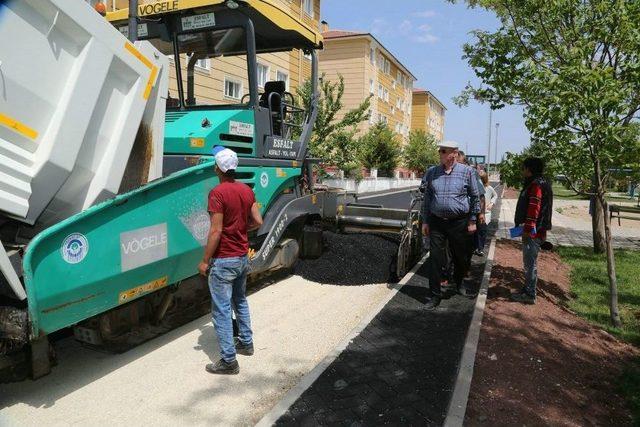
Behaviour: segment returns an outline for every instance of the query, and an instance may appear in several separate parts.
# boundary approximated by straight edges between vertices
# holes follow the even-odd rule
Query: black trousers
[[[464,278],[469,271],[471,258],[470,255],[474,249],[473,242],[473,235],[468,234],[467,228],[468,224],[468,218],[464,217],[459,219],[447,220],[432,216],[429,221],[430,233],[430,252],[429,285],[431,294],[435,296],[441,296],[441,288],[442,274],[447,265],[447,255],[446,250],[448,245],[454,266],[453,281],[457,286],[461,286]]]

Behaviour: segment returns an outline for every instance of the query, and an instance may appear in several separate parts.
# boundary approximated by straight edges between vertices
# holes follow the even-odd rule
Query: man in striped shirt
[[[542,244],[545,240],[547,231],[551,229],[553,192],[549,183],[543,176],[544,166],[542,159],[530,157],[524,160],[522,172],[525,182],[517,203],[514,222],[517,226],[522,225],[523,229],[522,239],[523,245],[523,261],[525,276],[525,282],[521,291],[511,295],[511,300],[527,304],[534,304],[536,299],[537,269],[537,257]]]
[[[479,190],[473,169],[456,161],[458,153],[458,143],[451,141],[439,144],[440,164],[429,169],[423,179],[425,186],[425,195],[422,207],[423,234],[430,237],[430,258],[429,281],[430,296],[425,306],[428,309],[434,309],[439,305],[442,295],[441,283],[443,267],[446,261],[445,250],[447,242],[451,251],[454,267],[453,279],[460,294],[467,296],[473,295],[462,282],[470,267],[469,249],[473,247],[472,237],[476,229],[476,222],[480,211]]]

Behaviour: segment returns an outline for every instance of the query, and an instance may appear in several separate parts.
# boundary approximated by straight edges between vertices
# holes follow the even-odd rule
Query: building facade
[[[369,120],[360,124],[358,128],[359,134],[364,133],[377,122],[384,122],[405,142],[408,138],[411,127],[411,109],[413,85],[416,79],[408,69],[371,34],[347,31],[333,31],[323,22],[324,50],[320,52],[320,72],[330,81],[337,82],[340,75],[344,78],[345,89],[342,101],[344,106],[337,118],[342,118],[346,112],[357,107],[370,95],[372,96]]]
[[[246,57],[222,57],[210,59],[202,59],[195,61],[194,72],[195,94],[195,105],[219,105],[241,103],[244,96],[248,94],[248,73],[246,63]],[[288,91],[295,94],[296,88],[302,84],[311,77],[311,58],[299,50],[288,52],[262,54],[258,55],[258,85],[260,91],[267,81],[283,80],[286,84]],[[290,15],[300,18],[304,23],[319,31],[320,23],[320,0],[270,0]],[[128,8],[128,0],[104,0],[107,10],[111,11]],[[169,89],[169,95],[173,98],[178,98],[177,83],[173,69],[175,62],[170,56],[172,70],[170,74]],[[186,65],[189,57],[180,58],[183,79],[186,79]],[[138,4],[153,3],[158,0],[140,0]],[[89,2],[95,4],[95,0]]]
[[[445,120],[446,108],[430,91],[422,89],[414,89],[412,96],[412,111],[411,130],[422,130],[431,133],[435,138],[439,142],[443,141]]]

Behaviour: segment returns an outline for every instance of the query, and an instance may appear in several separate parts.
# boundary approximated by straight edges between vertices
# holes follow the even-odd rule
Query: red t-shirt
[[[232,182],[223,182],[210,191],[208,201],[208,210],[212,213],[223,213],[223,228],[220,242],[213,258],[221,258],[238,257],[247,255],[249,247],[248,242],[248,226],[251,208],[255,201],[255,196],[251,188],[245,184],[237,181]]]

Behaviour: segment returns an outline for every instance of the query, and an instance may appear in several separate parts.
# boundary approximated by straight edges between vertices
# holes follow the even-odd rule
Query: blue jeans
[[[537,275],[537,258],[542,242],[542,240],[538,238],[530,238],[523,241],[523,260],[525,279],[523,290],[527,295],[534,297],[536,296]]]
[[[232,362],[237,358],[233,336],[232,309],[235,311],[239,330],[239,339],[244,344],[252,344],[252,334],[249,308],[245,293],[246,289],[246,281],[248,270],[248,256],[243,257],[219,258],[213,260],[209,274],[208,283],[212,298],[212,317],[220,348],[221,358],[227,362]]]

